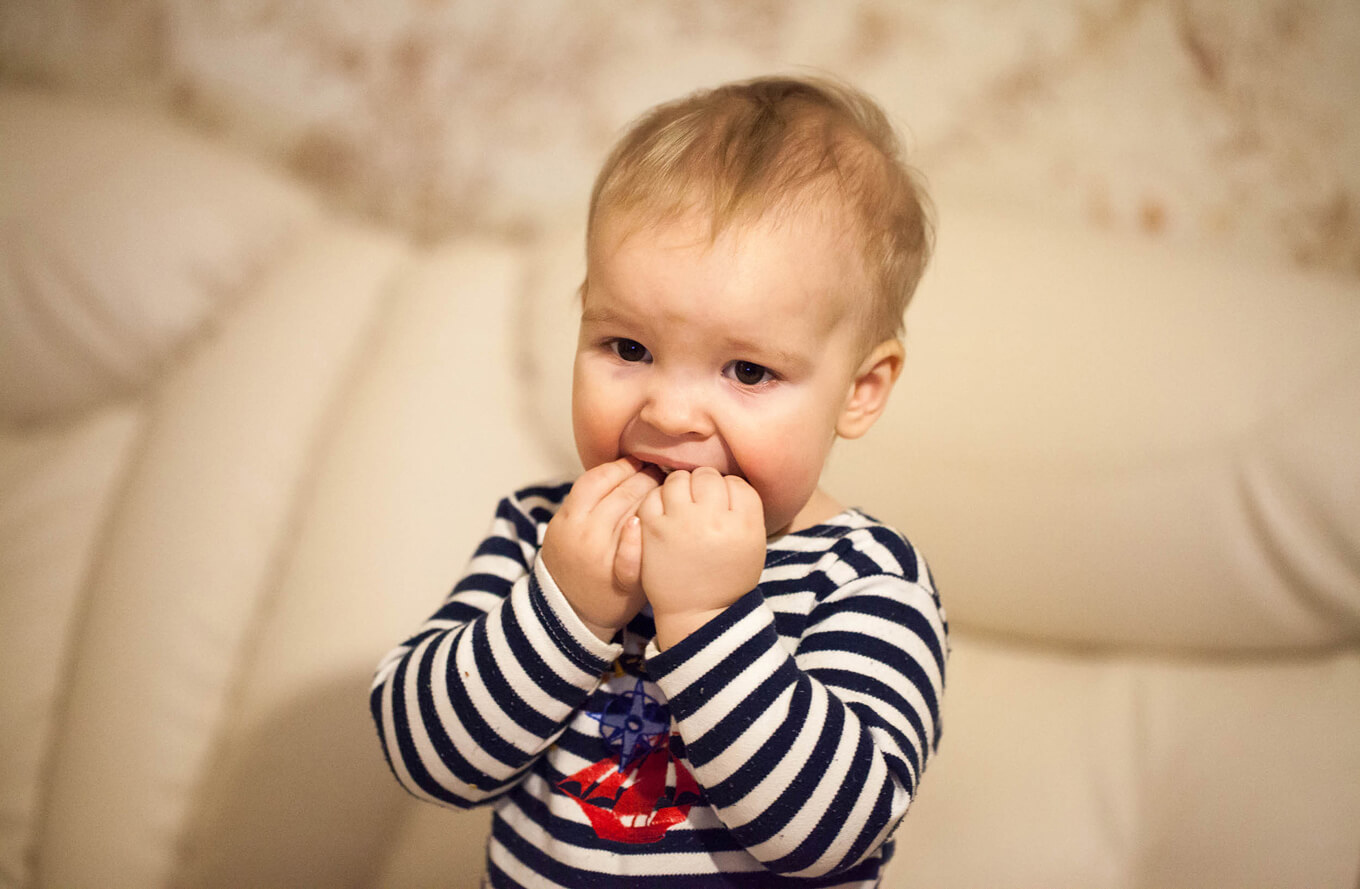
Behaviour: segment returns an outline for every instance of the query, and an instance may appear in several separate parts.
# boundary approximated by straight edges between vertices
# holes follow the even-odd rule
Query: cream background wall
[[[578,216],[598,160],[626,121],[656,102],[727,79],[808,66],[837,73],[879,97],[910,136],[914,157],[936,188],[1044,217],[1358,276],[1360,270],[1360,5],[1348,0],[1043,0],[930,3],[728,0],[630,4],[599,0],[518,0],[514,2],[247,0],[225,4],[172,0],[9,0],[0,7],[0,78],[53,83],[155,103],[303,174],[341,204],[429,238],[471,230],[519,233]]]

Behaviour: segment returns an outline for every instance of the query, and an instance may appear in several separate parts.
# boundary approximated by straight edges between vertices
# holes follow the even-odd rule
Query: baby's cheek
[[[615,459],[619,456],[617,435],[611,435],[608,430],[597,426],[587,431],[584,441],[578,434],[578,452],[584,466],[587,470]]]
[[[742,464],[747,480],[761,497],[768,527],[781,528],[801,509],[817,486],[820,474],[820,463],[806,454],[772,444],[761,454]]]
[[[573,420],[575,440],[579,458],[586,470],[615,459],[618,455],[619,430],[607,406],[594,399],[578,399],[574,405]]]

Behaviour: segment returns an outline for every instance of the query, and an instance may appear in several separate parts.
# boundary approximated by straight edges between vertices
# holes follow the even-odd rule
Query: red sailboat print
[[[683,748],[679,738],[669,733],[669,715],[664,705],[646,693],[643,679],[638,679],[634,689],[612,698],[600,712],[589,714],[601,723],[601,736],[613,754],[561,780],[556,787],[576,801],[599,837],[625,843],[649,843],[659,841],[669,828],[685,820],[692,805],[702,800],[702,792],[693,776],[672,748]]]

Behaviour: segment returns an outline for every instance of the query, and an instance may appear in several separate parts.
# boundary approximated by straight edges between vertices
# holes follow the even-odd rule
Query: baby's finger
[[[569,495],[572,505],[584,511],[590,511],[606,496],[629,478],[638,474],[643,463],[631,457],[622,457],[616,460],[594,467],[577,478]]]
[[[693,503],[691,472],[685,470],[674,470],[667,475],[661,486],[661,500],[666,513],[671,513]]]
[[[660,518],[666,513],[663,502],[663,488],[659,486],[651,491],[644,499],[638,508],[637,514],[643,523]]]
[[[737,512],[763,515],[763,503],[759,495],[752,486],[743,479],[736,476],[724,476],[723,480],[726,486],[731,510]]]
[[[723,475],[717,470],[711,467],[702,467],[691,472],[691,495],[695,503],[710,503],[723,510],[730,508],[730,500],[728,488]]]
[[[593,513],[603,521],[611,521],[616,525],[621,523],[634,514],[639,505],[649,492],[658,487],[660,483],[651,472],[639,471],[621,482],[612,490],[605,495],[595,507]]]
[[[613,570],[616,584],[622,590],[634,595],[641,590],[640,582],[642,543],[640,520],[634,515],[626,521],[620,535],[619,543],[616,550]]]

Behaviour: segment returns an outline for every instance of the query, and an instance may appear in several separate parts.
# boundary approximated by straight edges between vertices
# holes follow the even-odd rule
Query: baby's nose
[[[655,429],[669,436],[708,435],[713,432],[712,422],[701,396],[688,386],[671,384],[656,386],[648,395],[640,412],[640,418]]]

